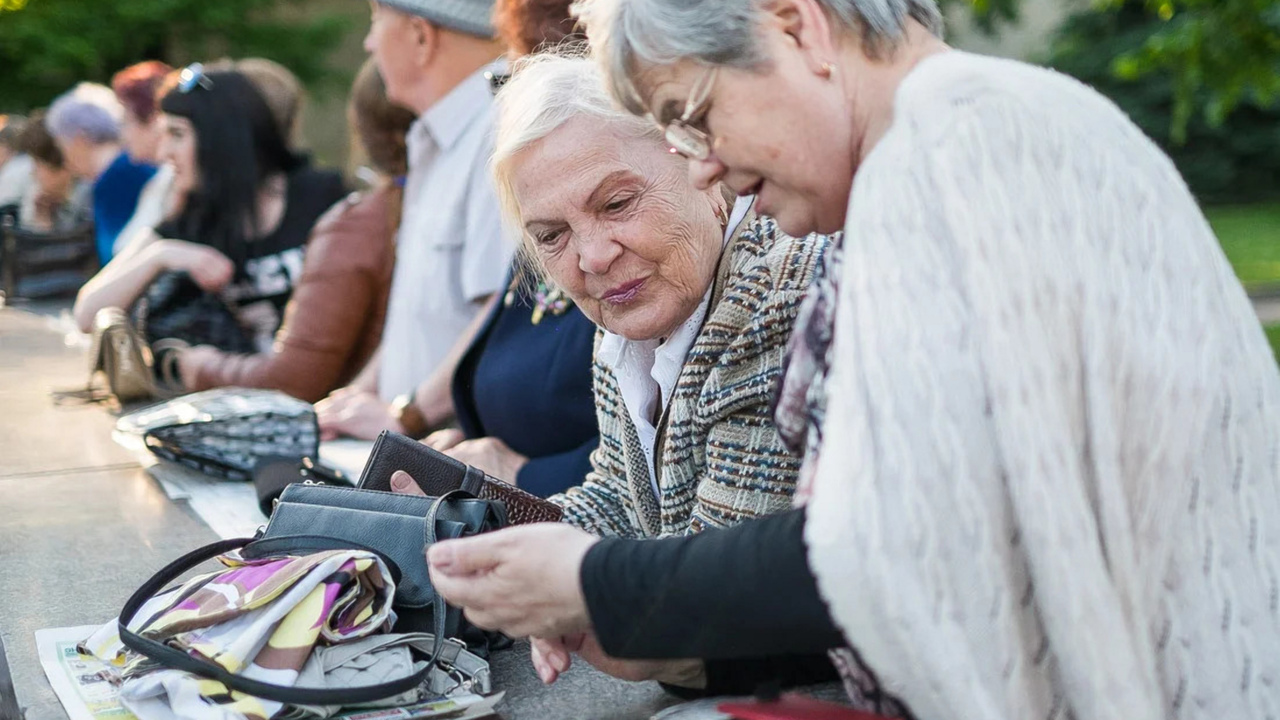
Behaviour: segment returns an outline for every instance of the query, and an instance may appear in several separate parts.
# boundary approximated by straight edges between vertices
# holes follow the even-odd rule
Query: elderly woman
[[[755,216],[747,199],[733,207],[717,184],[696,190],[689,182],[686,159],[672,154],[653,124],[616,110],[589,59],[542,54],[522,61],[498,96],[499,115],[493,164],[499,196],[509,218],[523,230],[524,252],[600,329],[595,355],[595,391],[601,438],[585,483],[550,499],[564,507],[566,522],[594,535],[639,538],[686,535],[790,508],[800,459],[778,437],[769,410],[795,316],[828,243],[823,235],[795,239],[778,233],[772,220]],[[703,668],[702,663],[659,663],[616,671],[628,678],[659,678],[676,684],[751,691],[744,679],[770,670],[743,666]],[[809,678],[811,666],[803,663],[794,670]]]
[[[685,159],[672,155],[651,123],[616,112],[588,59],[543,55],[522,62],[498,97],[499,115],[493,163],[499,197],[510,220],[523,230],[524,252],[602,331],[596,346],[595,384],[601,439],[586,483],[552,499],[564,507],[567,521],[599,536],[658,537],[727,526],[789,507],[800,459],[782,443],[770,419],[770,402],[795,314],[827,243],[821,236],[793,239],[777,234],[773,222],[753,216],[746,201],[735,210],[717,184],[698,190],[689,184]]]
[[[743,655],[831,647],[841,637],[859,653],[837,653],[855,694],[889,714],[888,690],[917,718],[1266,718],[1280,703],[1280,463],[1280,376],[1244,293],[1191,195],[1167,157],[1105,98],[1066,77],[1022,64],[951,51],[938,38],[940,19],[932,0],[730,0],[712,14],[682,0],[592,0],[584,5],[587,29],[618,99],[663,124],[701,188],[723,182],[758,199],[789,233],[844,228],[847,242],[803,318],[780,406],[780,427],[806,450],[802,509],[721,532],[650,542],[600,541],[551,525],[431,548],[436,587],[486,625],[550,637],[594,628],[605,651],[631,658]],[[696,598],[752,596],[731,612]],[[568,659],[557,646],[542,671],[561,671]],[[796,613],[780,612],[778,595],[795,597]]]

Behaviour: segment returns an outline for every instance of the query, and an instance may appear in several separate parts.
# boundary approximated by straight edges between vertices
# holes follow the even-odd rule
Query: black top
[[[694,535],[645,540],[605,538],[591,548],[584,560],[580,578],[593,626],[603,649],[613,657],[638,659],[697,658],[707,659],[708,693],[749,693],[762,684],[796,685],[834,679],[836,675],[824,652],[847,644],[831,620],[808,567],[803,539],[804,513],[801,508],[720,530],[713,529]]]
[[[260,346],[268,346],[282,321],[284,309],[302,273],[305,246],[312,228],[321,215],[347,195],[343,180],[338,172],[317,169],[305,165],[288,176],[284,214],[277,228],[267,236],[247,242],[243,257],[237,264],[232,281],[222,295],[235,306],[241,323],[251,329]],[[180,219],[162,224],[156,231],[160,236],[201,242],[200,238],[179,236],[183,224]]]
[[[535,301],[528,292],[515,292],[509,307],[501,297],[458,365],[452,381],[452,395],[459,426],[468,438],[497,437],[518,453],[530,458],[515,479],[518,487],[543,498],[582,483],[590,469],[590,455],[600,442],[592,386],[592,355],[596,326],[572,305],[560,315],[545,310],[538,324],[532,323]]]

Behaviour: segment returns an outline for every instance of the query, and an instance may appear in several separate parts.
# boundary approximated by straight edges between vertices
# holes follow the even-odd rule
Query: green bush
[[[1174,140],[1175,80],[1169,71],[1153,72],[1133,81],[1119,79],[1113,71],[1115,60],[1144,46],[1148,40],[1165,28],[1165,22],[1148,11],[1140,1],[1132,0],[1111,9],[1092,8],[1070,16],[1059,29],[1045,63],[1092,85],[1115,102],[1170,155],[1201,202],[1244,202],[1280,198],[1280,105],[1262,106],[1255,98],[1245,97],[1223,123],[1214,127],[1203,112],[1194,112],[1188,117],[1184,143]],[[1206,90],[1196,96],[1197,107],[1205,108],[1211,101]]]
[[[307,83],[342,79],[325,65],[327,56],[346,32],[342,18],[314,11],[314,2],[299,0],[0,0],[0,112],[24,112],[43,104],[80,81],[107,82],[115,71],[145,59],[160,59],[176,64],[222,57],[260,56],[281,62]]]

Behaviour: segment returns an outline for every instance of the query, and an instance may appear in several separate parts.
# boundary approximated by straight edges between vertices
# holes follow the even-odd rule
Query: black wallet
[[[357,485],[360,489],[391,491],[390,478],[395,471],[402,470],[410,475],[428,497],[438,497],[455,490],[463,490],[477,497],[504,503],[511,524],[560,521],[564,512],[559,506],[487,475],[483,472],[398,433],[383,431],[376,441]]]

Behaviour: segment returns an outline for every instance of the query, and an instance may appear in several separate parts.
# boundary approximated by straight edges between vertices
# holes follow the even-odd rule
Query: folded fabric
[[[136,615],[129,629],[218,664],[237,674],[278,685],[293,686],[318,643],[331,644],[361,638],[389,628],[395,617],[390,604],[396,588],[390,571],[380,557],[362,550],[335,550],[294,557],[246,559],[233,552],[219,557],[227,569],[198,576],[151,599]],[[156,664],[122,647],[114,620],[82,644],[82,649],[121,668],[121,701],[142,720],[178,717],[194,720],[269,720],[283,705],[230,691],[222,684],[181,671],[158,668]]]

